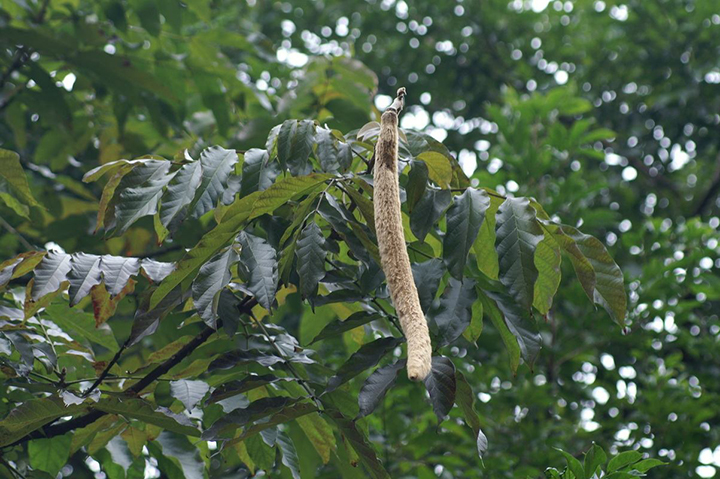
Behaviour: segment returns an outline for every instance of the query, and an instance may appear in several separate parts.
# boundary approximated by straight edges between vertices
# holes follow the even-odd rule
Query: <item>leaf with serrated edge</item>
[[[233,248],[228,248],[227,250],[215,256],[201,267],[197,277],[194,281],[192,287],[193,302],[202,320],[211,327],[216,329],[218,301],[221,290],[230,282],[231,276],[230,268],[240,259]]]
[[[455,401],[456,388],[455,367],[452,361],[448,358],[440,356],[432,357],[432,368],[430,373],[424,380],[425,386],[430,396],[433,409],[437,417],[439,422],[442,422],[449,413]]]
[[[561,278],[561,259],[560,250],[555,241],[548,234],[537,246],[535,253],[534,260],[538,273],[538,277],[534,286],[534,297],[533,304],[535,308],[543,314],[547,314],[552,305],[554,296],[559,286]]]
[[[71,256],[64,253],[50,251],[43,259],[35,270],[35,274],[32,292],[32,300],[37,301],[44,296],[58,290],[63,282],[67,280],[67,274],[71,268]]]
[[[238,156],[235,150],[228,150],[215,145],[202,151],[200,162],[202,166],[202,180],[195,194],[195,197],[189,208],[192,212],[192,217],[198,218],[208,212],[215,208],[224,191],[227,186],[228,178],[234,170],[234,166],[239,160]]]
[[[499,208],[497,216],[496,235],[496,245],[499,261],[499,278],[510,294],[521,306],[529,311],[532,305],[534,285],[538,275],[534,260],[536,246],[543,238],[543,232],[537,220],[535,210],[531,207],[527,198],[507,198]]]
[[[319,226],[314,221],[310,221],[303,229],[298,238],[295,253],[297,257],[297,270],[300,281],[300,292],[304,298],[312,297],[316,296],[319,281],[325,276],[325,259],[327,253],[325,247],[325,239]]]
[[[442,346],[451,344],[461,335],[471,322],[472,312],[472,306],[477,298],[477,293],[475,287],[475,282],[471,279],[467,278],[462,281],[450,277],[440,300],[439,309],[431,318],[437,327],[438,332],[439,344]]]
[[[67,277],[70,284],[69,290],[70,300],[70,305],[74,306],[82,299],[88,295],[93,287],[102,281],[102,275],[100,267],[101,257],[94,255],[90,255],[83,253],[76,253],[71,256],[71,269]]]
[[[364,417],[372,413],[384,398],[386,394],[396,381],[399,373],[405,366],[407,360],[403,359],[395,363],[377,369],[367,378],[360,390],[358,397],[358,402],[359,410],[358,417]]]
[[[210,388],[208,384],[203,381],[195,380],[179,380],[170,382],[170,390],[173,397],[181,402],[185,406],[186,410],[191,411],[202,399],[209,390]]]
[[[252,292],[259,304],[269,311],[274,301],[278,283],[278,267],[276,250],[264,239],[242,231],[238,236],[238,241],[242,247],[240,255],[242,266],[248,274],[247,289]]]
[[[457,279],[462,279],[469,252],[478,234],[485,217],[485,213],[490,205],[490,198],[485,191],[469,188],[463,194],[454,197],[453,202],[446,214],[447,232],[443,240],[443,258],[451,274]]]
[[[180,221],[184,220],[187,215],[189,206],[193,200],[197,189],[200,185],[203,172],[201,162],[197,161],[192,161],[179,169],[168,185],[166,190],[161,197],[161,204],[159,214],[161,224],[171,232],[175,230]]]
[[[199,267],[232,239],[243,224],[247,221],[273,211],[294,197],[312,192],[327,180],[330,176],[313,174],[305,177],[290,178],[276,183],[266,191],[256,192],[233,203],[224,214],[219,225],[203,236],[196,246],[189,251],[178,264],[174,272],[168,276],[152,295],[149,308],[153,308],[179,284],[194,273]]]

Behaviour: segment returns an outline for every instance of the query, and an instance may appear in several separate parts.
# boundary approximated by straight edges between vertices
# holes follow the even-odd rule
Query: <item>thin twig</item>
[[[36,249],[11,225],[7,221],[0,217],[0,224],[9,232],[13,235],[16,236],[23,245],[28,251]]]

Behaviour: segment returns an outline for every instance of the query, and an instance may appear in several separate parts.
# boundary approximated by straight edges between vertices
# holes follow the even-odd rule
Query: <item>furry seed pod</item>
[[[405,88],[400,88],[392,105],[382,114],[380,132],[375,151],[374,180],[374,205],[375,223],[382,268],[386,276],[392,300],[399,318],[401,327],[407,339],[407,367],[409,379],[416,381],[423,380],[430,373],[432,352],[428,326],[420,304],[417,290],[413,277],[403,232],[398,177],[398,116],[404,105]]]

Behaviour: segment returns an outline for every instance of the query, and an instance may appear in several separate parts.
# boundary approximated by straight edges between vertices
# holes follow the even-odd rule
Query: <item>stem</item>
[[[101,385],[109,373],[111,368],[116,364],[122,354],[125,350],[127,346],[128,342],[126,341],[119,349],[111,360],[94,382],[87,390],[82,393],[82,397],[87,397],[94,390]]]
[[[0,224],[9,232],[13,235],[16,236],[23,245],[28,251],[36,249],[11,225],[7,221],[0,217]]]

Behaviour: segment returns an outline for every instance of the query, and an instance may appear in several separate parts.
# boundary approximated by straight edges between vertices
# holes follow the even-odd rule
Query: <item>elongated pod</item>
[[[427,323],[421,308],[406,247],[402,223],[397,164],[398,152],[398,116],[404,105],[405,88],[400,88],[392,105],[382,114],[380,132],[375,151],[374,180],[374,209],[376,229],[382,268],[386,276],[392,300],[399,318],[402,329],[407,339],[407,367],[409,380],[424,380],[431,370],[431,343]]]

